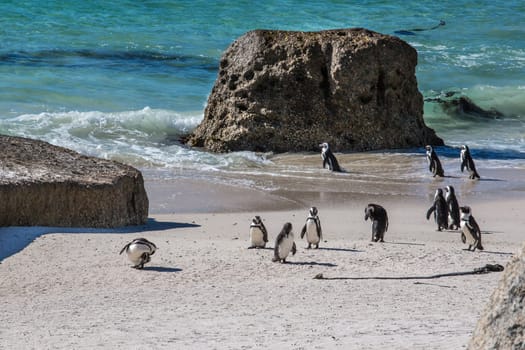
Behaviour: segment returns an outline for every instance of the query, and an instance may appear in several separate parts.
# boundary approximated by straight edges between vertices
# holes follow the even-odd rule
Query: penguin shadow
[[[302,266],[314,266],[333,267],[337,267],[337,265],[332,263],[322,263],[313,261],[307,262],[286,261],[286,264]]]
[[[402,242],[393,242],[385,241],[380,244],[383,244],[400,245],[417,246],[425,246],[425,244],[424,243],[420,243]]]
[[[272,247],[248,247],[245,249],[252,250],[256,250],[254,251],[261,250],[272,250],[273,252],[274,248]]]
[[[172,273],[184,271],[182,269],[178,268],[173,268],[161,266],[144,266],[142,270],[150,271],[163,272],[168,272]]]
[[[502,255],[506,255],[511,256],[515,254],[511,252],[503,252],[493,251],[481,250],[477,250],[477,252],[485,254]]]

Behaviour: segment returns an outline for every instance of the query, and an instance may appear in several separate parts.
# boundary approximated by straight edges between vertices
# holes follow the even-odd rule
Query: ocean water
[[[525,2],[517,0],[503,2],[458,0],[432,1],[331,1],[317,2],[289,1],[121,1],[117,2],[72,0],[67,2],[7,1],[1,3],[2,22],[0,37],[0,133],[40,139],[87,154],[121,161],[140,168],[149,176],[161,178],[208,176],[245,185],[273,189],[279,182],[266,181],[273,177],[314,178],[318,175],[320,163],[302,155],[284,157],[246,152],[213,154],[185,147],[178,142],[179,137],[195,128],[203,118],[206,101],[216,77],[221,54],[236,38],[252,29],[274,29],[312,31],[338,28],[363,27],[386,34],[397,35],[417,49],[419,61],[416,72],[419,88],[425,98],[424,120],[444,139],[447,146],[438,150],[451,166],[457,159],[459,145],[467,143],[483,168],[525,168],[525,10]],[[421,149],[369,154],[377,159],[389,153],[412,160],[408,170],[405,166],[398,172],[404,176],[428,176]],[[465,96],[487,111],[495,110],[499,113],[486,116],[464,114],[445,109],[438,99],[445,100],[451,97]],[[266,174],[266,180],[255,180],[258,174]]]

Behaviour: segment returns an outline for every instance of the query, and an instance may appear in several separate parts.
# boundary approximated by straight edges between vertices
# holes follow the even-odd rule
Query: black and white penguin
[[[476,248],[480,250],[484,249],[481,242],[481,231],[476,221],[472,215],[471,207],[467,206],[460,207],[461,217],[461,227],[462,233],[461,238],[463,243],[467,243],[469,245],[468,250],[475,251]]]
[[[441,163],[435,151],[434,151],[432,146],[428,145],[426,147],[426,154],[427,160],[429,164],[429,171],[432,172],[433,176],[437,176],[444,177],[444,171],[442,167]]]
[[[292,224],[288,222],[289,223],[285,223],[281,231],[278,235],[276,239],[274,250],[274,256],[272,260],[274,262],[279,262],[286,263],[286,259],[291,251],[294,256],[296,252],[296,245],[294,241],[294,234],[292,230]]]
[[[375,204],[368,204],[365,210],[365,222],[369,217],[372,222],[372,242],[384,242],[384,235],[388,228],[388,219],[387,212],[382,206]]]
[[[309,211],[309,215],[306,220],[306,222],[302,229],[300,236],[302,240],[306,233],[306,239],[308,243],[307,249],[310,249],[312,244],[314,244],[316,249],[319,248],[319,244],[322,239],[322,230],[320,220],[318,216],[318,211],[316,207],[311,207]]]
[[[134,264],[132,267],[138,269],[142,269],[145,263],[149,263],[151,259],[150,256],[154,254],[157,248],[155,244],[151,242],[144,238],[138,238],[133,240],[127,244],[123,247],[119,254],[126,252],[129,260]]]
[[[443,191],[440,187],[436,191],[433,204],[428,210],[426,215],[427,221],[432,213],[434,213],[434,218],[437,225],[437,230],[440,231],[443,229],[448,229],[448,211],[446,201],[443,195]]]
[[[449,229],[454,230],[458,230],[460,227],[460,216],[459,205],[455,193],[454,187],[449,185],[450,186],[446,186],[445,191],[446,191],[445,198],[447,205],[448,211]]]
[[[268,236],[266,228],[260,216],[256,216],[252,219],[252,223],[250,225],[250,232],[251,246],[247,249],[260,248],[264,248],[268,240]]]
[[[463,172],[465,168],[466,168],[470,175],[469,174],[469,179],[480,179],[480,177],[476,170],[475,165],[470,153],[469,147],[466,145],[462,145],[461,148],[460,158],[461,162],[461,167],[460,165],[461,172]]]
[[[342,171],[336,158],[332,152],[330,148],[328,143],[324,142],[325,143],[320,144],[321,150],[321,155],[323,162],[323,168],[326,168],[328,164],[328,169],[331,171],[337,172],[341,172]]]

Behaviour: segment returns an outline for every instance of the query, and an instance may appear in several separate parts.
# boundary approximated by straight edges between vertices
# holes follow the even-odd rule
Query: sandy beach
[[[172,184],[146,181],[151,211],[149,223],[142,227],[105,230],[37,227],[0,228],[0,323],[0,347],[7,349],[381,349],[465,349],[480,314],[501,277],[501,272],[427,279],[432,275],[468,271],[489,264],[505,265],[523,242],[523,172],[511,176],[515,184],[484,196],[482,188],[493,184],[480,182],[469,196],[459,197],[460,205],[469,204],[483,232],[484,251],[467,252],[458,231],[437,232],[435,224],[424,217],[432,200],[427,196],[349,194],[341,198],[333,194],[317,193],[302,198],[297,192],[269,193],[245,188],[209,185],[196,179]],[[118,252],[128,241],[142,236],[157,244],[158,250],[143,270],[132,269],[129,261]],[[371,243],[371,222],[363,220],[366,203],[379,201],[388,210],[390,225],[384,243]],[[298,251],[286,264],[272,263],[274,241],[285,221],[293,224]],[[299,235],[311,204],[318,207],[324,235],[320,248],[308,250]],[[261,215],[269,232],[267,249],[249,250],[249,226],[253,215]],[[446,181],[430,180],[423,188],[443,186]],[[492,178],[505,178],[505,174],[491,174]],[[313,279],[321,273],[325,279]]]

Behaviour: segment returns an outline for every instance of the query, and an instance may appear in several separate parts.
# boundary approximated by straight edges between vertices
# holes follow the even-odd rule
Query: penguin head
[[[309,211],[310,216],[314,216],[313,217],[317,216],[318,212],[317,208],[315,207],[311,207]]]
[[[455,193],[454,187],[450,185],[447,185],[445,189],[449,194],[454,195]]]
[[[322,151],[325,152],[329,149],[329,144],[325,142],[320,144],[319,143],[319,147],[321,147]]]
[[[439,197],[442,197],[443,195],[443,190],[440,188],[438,188],[435,193],[435,197],[434,197],[435,199]]]
[[[468,152],[469,151],[469,147],[466,145],[462,145],[461,148],[463,151],[467,151]]]
[[[287,236],[292,230],[292,224],[288,222],[283,225],[282,232],[286,234]]]
[[[466,214],[471,214],[471,208],[468,206],[461,206],[460,208],[460,212]]]
[[[432,152],[433,150],[432,146],[430,145],[426,145],[426,147],[425,147],[428,152]]]
[[[372,218],[372,216],[374,212],[375,208],[372,204],[369,204],[365,209],[365,221],[369,218],[373,219]]]
[[[260,217],[261,216],[256,216],[252,219],[252,223],[256,225],[259,225],[262,221]]]

